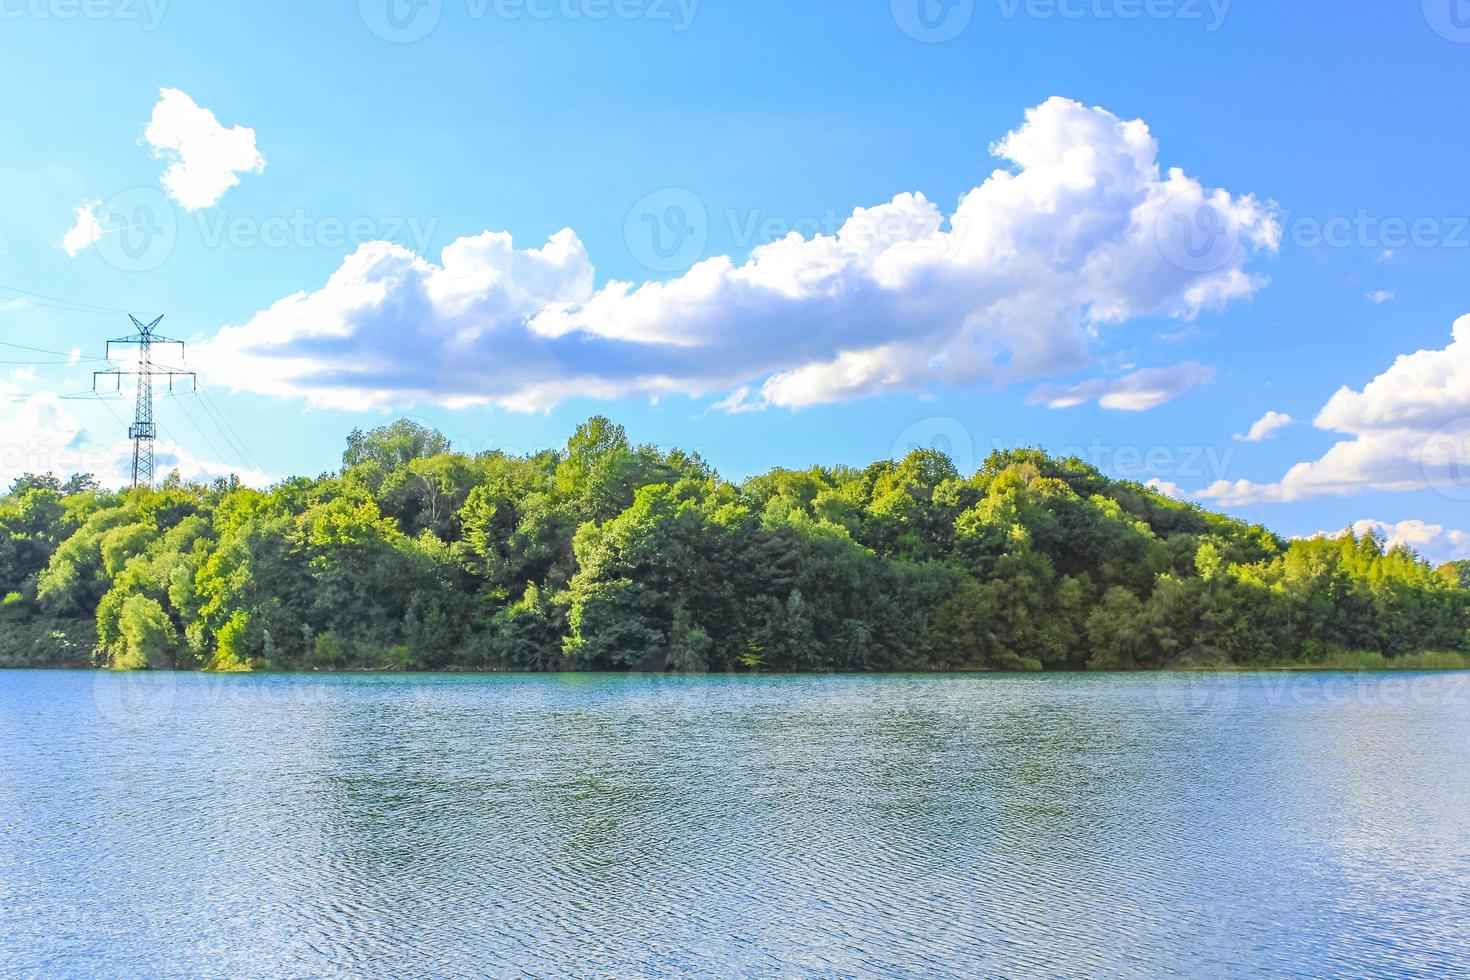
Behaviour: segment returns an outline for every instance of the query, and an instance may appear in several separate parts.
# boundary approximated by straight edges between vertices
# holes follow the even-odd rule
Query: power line
[[[210,399],[205,392],[201,392],[201,404],[205,407],[206,411],[221,429],[229,443],[238,447],[238,451],[242,454],[242,462],[247,466],[263,472],[264,468],[260,464],[258,459],[231,424],[221,409]]]
[[[151,486],[155,473],[155,447],[162,431],[154,412],[154,379],[167,379],[169,383],[165,396],[193,395],[243,470],[266,471],[225,414],[207,393],[199,390],[196,374],[185,367],[165,363],[154,356],[155,345],[177,345],[183,362],[184,343],[154,332],[165,317],[160,316],[147,323],[128,313],[137,333],[108,341],[103,357],[82,357],[78,354],[0,341],[0,346],[66,358],[66,361],[0,361],[0,365],[10,363],[55,365],[76,363],[82,360],[112,363],[112,345],[134,346],[139,350],[136,368],[93,371],[92,391],[56,395],[61,399],[98,402],[121,426],[125,423],[110,403],[122,398],[122,378],[128,377],[136,380],[134,420],[127,426],[129,439],[134,443],[132,471],[133,486]],[[186,420],[218,459],[225,456],[179,397],[178,405]],[[98,379],[112,377],[118,386],[116,399],[98,389]],[[189,390],[177,393],[172,385],[175,378],[187,378],[191,382]],[[54,298],[0,285],[0,290],[9,290],[48,299]],[[106,311],[106,307],[95,307],[96,312]]]
[[[233,442],[238,445],[245,459],[249,460],[249,464],[259,471],[264,472],[264,468],[229,422],[227,418],[209,396],[207,390],[200,390],[199,394],[202,404],[206,411],[226,435],[227,441],[233,437]]]
[[[13,299],[12,302],[20,309],[46,309],[55,310],[76,315],[115,317],[117,313],[86,308],[82,308],[29,299]],[[7,298],[0,295],[0,299]]]
[[[69,309],[74,312],[80,312],[113,315],[132,315],[138,311],[128,310],[71,300],[25,290],[15,287],[0,284],[0,290],[40,300],[47,301],[51,304],[66,304],[55,308]]]
[[[188,411],[182,398],[175,398],[175,402],[189,423],[200,436],[213,454],[218,458],[223,459],[224,455],[218,449]],[[245,463],[241,459],[242,469]]]
[[[196,394],[200,407],[217,432],[242,466],[248,466],[241,448],[231,437],[224,427],[212,412],[208,403],[204,401],[201,395]]]
[[[20,344],[0,340],[0,346],[20,350],[63,357],[68,358],[68,363],[74,356],[77,360],[100,361],[106,359],[92,356],[81,355],[79,351],[63,351]]]
[[[89,391],[75,392],[57,393],[53,396],[59,400],[91,401],[118,400],[117,398],[109,398],[105,393]],[[9,395],[0,396],[0,401],[19,402],[24,402],[36,397],[52,393],[44,390],[32,390]]]
[[[119,426],[125,425],[121,417],[110,403],[111,399],[99,398],[97,400],[102,404],[106,410],[117,422]]]

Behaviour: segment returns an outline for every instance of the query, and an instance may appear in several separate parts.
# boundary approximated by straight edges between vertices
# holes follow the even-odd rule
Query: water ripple
[[[8,672],[0,686],[0,974],[23,976],[664,976],[761,977],[1466,975],[1470,967],[1470,719],[1462,675],[1281,675],[881,678],[375,677],[216,677]]]

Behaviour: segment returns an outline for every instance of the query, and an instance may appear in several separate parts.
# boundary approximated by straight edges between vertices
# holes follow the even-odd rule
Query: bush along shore
[[[1369,535],[1294,541],[1037,450],[997,451],[971,476],[931,449],[867,466],[772,471],[737,484],[724,481],[697,455],[632,445],[620,426],[596,417],[580,426],[564,450],[525,455],[455,453],[443,435],[407,420],[350,436],[340,473],[286,480],[263,492],[222,479],[206,486],[170,478],[156,489],[109,492],[88,477],[25,476],[0,500],[0,665],[209,670],[643,670],[664,671],[1100,670],[1230,666],[1450,667],[1470,664],[1470,562],[1435,566]]]

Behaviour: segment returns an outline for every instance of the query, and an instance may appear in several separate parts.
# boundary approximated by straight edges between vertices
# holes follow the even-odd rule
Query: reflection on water
[[[0,972],[108,975],[708,975],[1243,974],[1463,975],[1470,967],[1470,688],[1465,674],[1365,675],[1331,674],[813,678],[124,676],[75,672],[0,672]]]

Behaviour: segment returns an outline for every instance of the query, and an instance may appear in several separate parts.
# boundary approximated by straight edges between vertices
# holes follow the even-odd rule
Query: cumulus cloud
[[[196,104],[190,96],[178,89],[163,88],[144,135],[155,155],[170,163],[161,179],[170,197],[190,211],[214,205],[228,189],[239,184],[239,174],[264,171],[265,160],[256,147],[255,130],[243,126],[223,127],[213,112]]]
[[[1277,430],[1294,424],[1296,420],[1289,414],[1274,411],[1269,411],[1254,423],[1246,433],[1234,435],[1235,440],[1243,442],[1261,442],[1273,435]]]
[[[1376,290],[1368,293],[1366,298],[1371,302],[1375,304],[1381,304],[1389,302],[1395,299],[1396,293],[1394,290]]]
[[[155,445],[155,475],[158,480],[177,470],[183,480],[195,482],[210,482],[217,478],[237,477],[241,483],[249,487],[262,488],[269,486],[276,479],[264,471],[254,467],[234,465],[215,459],[198,455],[182,443],[173,440],[161,439]],[[103,482],[110,485],[112,481],[121,487],[131,479],[131,442],[122,445],[124,454],[120,459],[115,456],[112,468],[104,470]]]
[[[1366,519],[1355,522],[1350,528],[1335,532],[1320,532],[1313,537],[1337,538],[1350,531],[1360,538],[1371,533],[1380,538],[1388,548],[1407,547],[1434,563],[1439,563],[1470,558],[1470,533],[1419,520],[1406,520],[1395,523]]]
[[[75,220],[73,226],[66,232],[60,246],[71,258],[98,241],[102,234],[102,227],[96,211],[102,202],[96,200],[83,202],[74,209]]]
[[[0,489],[25,473],[54,473],[62,477],[74,473],[93,473],[105,487],[125,487],[131,480],[132,444],[118,433],[90,428],[57,396],[46,391],[22,395],[18,386],[3,382],[0,392],[17,401],[16,407],[0,419]],[[248,467],[236,467],[198,455],[176,441],[161,438],[155,445],[155,468],[159,478],[176,469],[185,480],[206,481],[235,473],[246,485],[262,487],[273,481],[267,473]]]
[[[67,468],[66,464],[84,459],[87,435],[79,420],[63,408],[62,403],[53,393],[37,393],[27,396],[9,395],[20,402],[0,426],[0,479],[7,483],[25,472],[60,471]],[[7,392],[19,390],[6,383],[3,389]]]
[[[1144,124],[1056,97],[1027,112],[1024,124],[992,147],[1007,167],[993,171],[947,215],[920,193],[906,193],[874,208],[858,208],[835,235],[793,235],[755,249],[746,260],[712,257],[669,281],[597,283],[592,263],[576,233],[564,229],[539,248],[517,249],[508,234],[488,232],[451,243],[436,262],[389,243],[362,245],[320,288],[284,298],[242,325],[223,328],[196,356],[212,376],[236,387],[339,407],[400,407],[420,401],[457,406],[491,402],[519,410],[543,410],[567,398],[722,394],[726,411],[806,406],[889,392],[985,382],[1002,385],[1078,371],[1091,363],[1091,341],[1103,328],[1141,316],[1188,319],[1254,293],[1265,281],[1246,270],[1252,256],[1278,248],[1280,228],[1269,204],[1205,187],[1179,169],[1160,170],[1157,144]]]
[[[1327,495],[1345,495],[1368,489],[1402,491],[1432,487],[1456,499],[1470,499],[1470,318],[1468,314],[1453,325],[1451,343],[1442,349],[1423,350],[1399,356],[1391,366],[1358,391],[1346,386],[1335,393],[1314,420],[1315,427],[1352,436],[1336,443],[1320,459],[1294,464],[1278,482],[1220,481],[1202,490],[1198,496],[1225,504],[1292,501]]]
[[[1072,386],[1041,385],[1028,396],[1028,403],[1044,404],[1053,409],[1070,408],[1095,400],[1105,409],[1128,411],[1144,411],[1173,400],[1195,386],[1213,381],[1214,369],[1192,362],[1185,362],[1174,366],[1143,369],[1121,377],[1092,379]]]
[[[1146,481],[1145,486],[1171,498],[1182,501],[1188,501],[1188,494],[1176,483],[1156,477]]]

